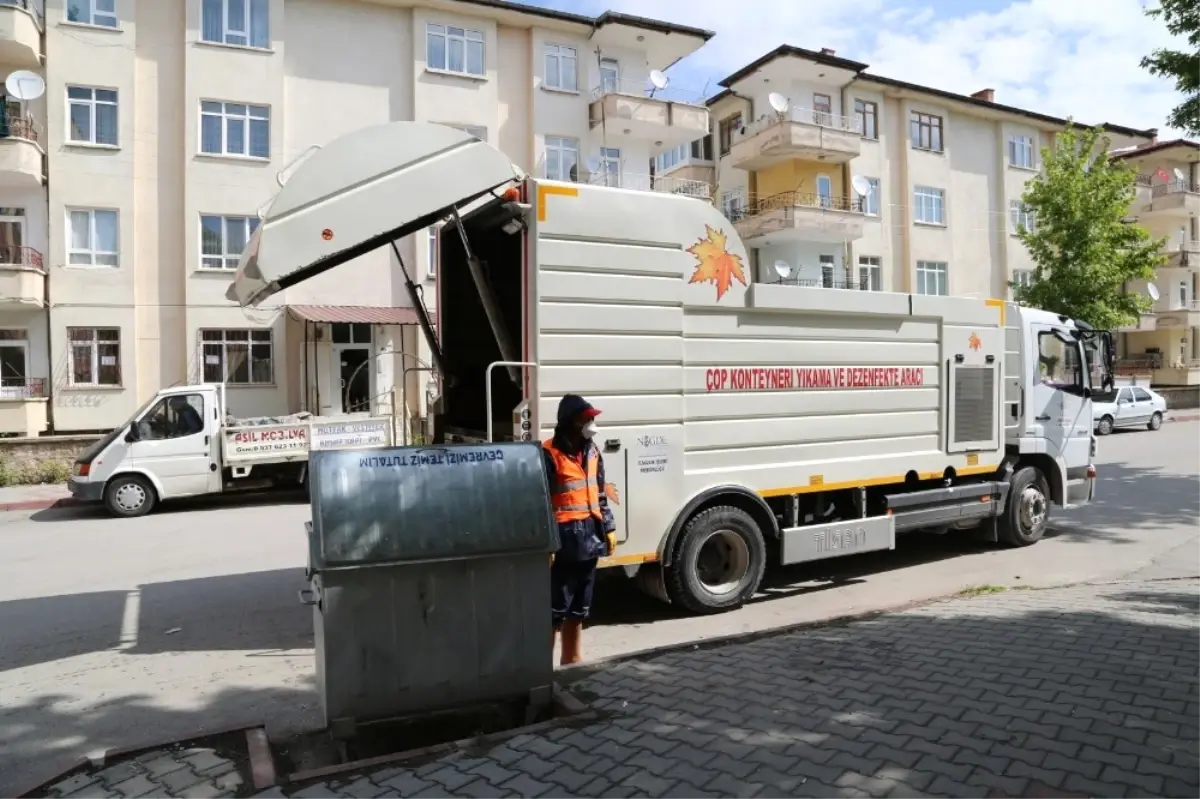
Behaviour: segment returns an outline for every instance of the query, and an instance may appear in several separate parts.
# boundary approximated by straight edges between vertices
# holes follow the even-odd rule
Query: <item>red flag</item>
[[[1161,166],[1155,172],[1156,177],[1163,183],[1169,182],[1170,178],[1168,174]]]

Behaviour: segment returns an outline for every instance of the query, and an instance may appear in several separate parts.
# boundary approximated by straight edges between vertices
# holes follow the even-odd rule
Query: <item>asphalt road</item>
[[[310,611],[298,604],[296,591],[304,586],[306,505],[297,500],[243,499],[174,505],[143,519],[114,521],[92,511],[72,509],[0,514],[0,795],[10,795],[91,751],[192,735],[199,730],[268,721],[273,735],[320,723],[313,676]],[[1101,499],[1088,509],[1058,516],[1047,539],[1028,550],[1004,550],[954,537],[903,539],[897,551],[770,572],[762,595],[738,612],[700,619],[683,618],[620,582],[606,582],[597,595],[598,613],[584,640],[588,659],[672,644],[899,606],[980,586],[1041,586],[1090,581],[1200,576],[1200,422],[1168,423],[1160,433],[1121,432],[1100,441]]]

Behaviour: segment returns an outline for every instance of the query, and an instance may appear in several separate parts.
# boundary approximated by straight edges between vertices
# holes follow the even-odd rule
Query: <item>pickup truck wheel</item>
[[[1114,424],[1113,418],[1109,415],[1105,415],[1098,422],[1096,430],[1099,435],[1108,435],[1112,433]]]
[[[761,530],[751,516],[741,509],[730,506],[717,506],[703,511],[689,520],[676,543],[671,566],[668,571],[666,586],[671,602],[695,614],[711,614],[740,607],[759,587],[766,566],[766,547]]]
[[[114,478],[107,484],[104,494],[105,506],[112,515],[127,518],[142,516],[150,512],[158,501],[153,486],[145,478],[138,475],[122,475]]]
[[[1014,547],[1022,547],[1034,544],[1043,537],[1048,523],[1050,507],[1049,488],[1046,479],[1038,469],[1033,467],[1024,467],[1015,473],[1011,480],[1007,504],[1000,525],[1000,537],[1003,542]]]
[[[1147,426],[1149,430],[1156,431],[1160,429],[1162,424],[1162,414],[1159,412],[1154,412]]]

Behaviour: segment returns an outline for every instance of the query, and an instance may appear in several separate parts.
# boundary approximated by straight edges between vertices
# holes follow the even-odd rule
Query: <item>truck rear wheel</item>
[[[701,512],[688,521],[675,545],[672,562],[667,574],[666,585],[671,602],[695,614],[711,614],[740,607],[759,587],[766,566],[766,548],[761,529],[747,512],[732,506],[717,506]]]
[[[147,479],[139,475],[128,474],[118,476],[109,481],[104,491],[104,502],[107,509],[114,516],[130,518],[144,515],[150,512],[158,500],[154,489]]]
[[[1048,524],[1050,508],[1049,488],[1045,477],[1038,468],[1028,466],[1018,470],[1011,479],[1007,504],[1000,522],[1000,539],[1009,546],[1020,547],[1032,545],[1042,538]]]

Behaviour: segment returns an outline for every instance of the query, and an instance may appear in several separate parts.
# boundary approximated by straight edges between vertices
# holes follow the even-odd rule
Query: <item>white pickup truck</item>
[[[130,517],[145,515],[161,500],[238,490],[304,486],[306,482],[310,450],[391,446],[396,443],[394,420],[390,417],[331,417],[299,416],[279,418],[237,419],[227,414],[224,386],[214,384],[178,386],[159,391],[124,424],[93,445],[76,460],[69,487],[73,497],[88,501],[102,501],[113,516]]]

